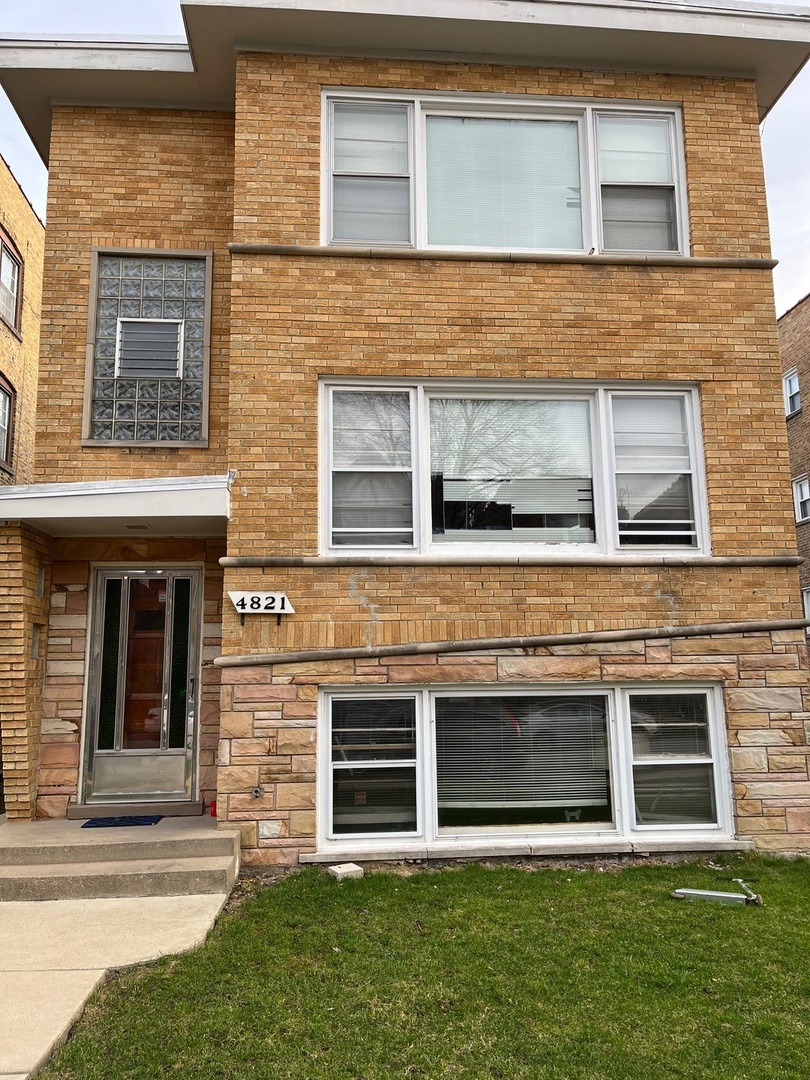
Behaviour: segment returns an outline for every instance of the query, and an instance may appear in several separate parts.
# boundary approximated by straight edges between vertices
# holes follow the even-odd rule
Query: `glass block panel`
[[[185,324],[185,334],[188,339],[199,340],[203,338],[204,325],[202,320],[188,320]]]
[[[112,278],[119,277],[121,272],[121,259],[106,256],[99,259],[99,276],[102,278]]]
[[[169,299],[183,298],[185,290],[184,282],[181,280],[167,278],[165,282],[165,287],[164,296]]]
[[[118,297],[120,293],[120,279],[116,278],[101,278],[99,285],[99,297]]]
[[[161,401],[159,415],[161,420],[179,420],[180,416],[180,406],[178,402],[165,401]]]
[[[163,259],[145,259],[143,262],[143,272],[144,278],[151,279],[163,279]]]
[[[135,405],[134,401],[117,401],[115,407],[115,420],[131,420],[135,418]]]
[[[184,318],[185,312],[185,305],[182,301],[176,300],[173,300],[164,302],[164,318],[180,319]]]
[[[198,341],[186,339],[184,343],[184,354],[186,359],[202,359],[204,354],[203,341],[201,340]],[[200,365],[200,374],[202,370],[202,365]],[[193,377],[201,377],[201,375]]]
[[[105,337],[110,338],[115,338],[117,331],[117,320],[108,318],[99,318],[97,321],[96,330],[97,336],[101,338]]]
[[[132,423],[116,423],[114,426],[113,438],[117,440],[127,441],[134,440],[135,436],[135,425]]]
[[[158,417],[158,409],[157,402],[142,399],[139,401],[137,415],[140,420],[151,420],[156,421]]]
[[[136,297],[140,298],[142,289],[142,281],[139,279],[127,278],[123,278],[121,284],[121,295],[125,297]]]
[[[115,384],[113,380],[96,380],[93,389],[95,398],[113,398],[115,395]]]
[[[160,279],[145,279],[143,285],[143,296],[147,298],[161,298],[163,295],[163,281],[161,277]]]
[[[137,439],[144,441],[156,441],[158,436],[158,428],[156,423],[141,423],[139,422],[137,426]]]
[[[113,371],[114,373],[115,339],[111,338],[109,339],[103,339],[96,343],[96,357],[100,358],[113,360]],[[101,368],[97,366],[96,374],[101,374]]]
[[[142,303],[143,318],[162,318],[163,306],[162,300],[158,299],[159,300],[144,300]]]
[[[202,426],[198,423],[184,423],[182,426],[182,440],[187,441],[200,441],[202,438]]]
[[[164,274],[167,279],[185,278],[185,260],[171,259],[166,259],[164,265]]]
[[[198,400],[202,400],[202,382],[188,382],[184,384],[183,397],[185,401]]]
[[[181,395],[181,382],[178,378],[177,380],[161,380],[160,385],[160,395],[162,400],[179,400]]]
[[[187,301],[185,305],[185,318],[190,319],[204,319],[205,311],[205,307],[204,303],[197,301]]]
[[[112,439],[112,423],[93,423],[91,427],[91,438],[101,440],[108,440]]]
[[[180,425],[175,423],[169,423],[160,425],[159,434],[159,441],[178,441],[180,437]]]
[[[139,278],[143,276],[143,259],[137,258],[124,258],[122,261],[122,276],[130,278]]]
[[[120,316],[127,318],[140,318],[141,312],[141,301],[136,299],[121,300],[120,309]]]
[[[192,361],[187,356],[187,361],[184,367],[184,377],[187,379],[202,379],[203,365],[200,363]]]
[[[205,284],[204,280],[190,280],[186,282],[185,294],[188,298],[199,299],[203,299],[205,295]]]
[[[113,402],[110,400],[98,399],[93,401],[92,410],[92,419],[100,421],[113,420]]]
[[[124,399],[135,399],[137,392],[137,383],[133,380],[118,379],[115,383],[115,393],[117,398]]]
[[[200,403],[190,402],[185,401],[182,406],[181,418],[184,420],[200,420],[202,415],[202,408]]]
[[[100,299],[98,306],[98,315],[101,317],[110,318],[108,317],[116,318],[118,314],[118,303],[117,299]]]
[[[205,280],[205,261],[202,259],[189,259],[186,264],[186,275],[187,279],[201,280]]]
[[[138,394],[139,400],[157,400],[159,397],[159,382],[156,381],[140,380],[138,384]]]
[[[95,373],[97,377],[106,379],[109,378],[113,378],[115,373],[115,365],[113,360],[103,359],[96,362]]]

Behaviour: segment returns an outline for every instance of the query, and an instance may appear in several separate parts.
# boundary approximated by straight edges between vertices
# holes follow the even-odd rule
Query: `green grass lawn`
[[[222,917],[204,948],[128,971],[97,993],[72,1037],[41,1076],[50,1080],[271,1078],[275,1080],[385,1080],[389,1078],[541,1080],[654,1080],[672,1077],[687,1080],[808,1080],[810,1068],[810,862],[731,857],[714,865],[649,865],[606,870],[489,868],[478,866],[404,876],[380,872],[338,885],[322,871],[307,870],[255,891],[239,908]],[[737,891],[735,876],[743,876],[766,900],[763,908],[673,901],[668,892],[678,886]]]

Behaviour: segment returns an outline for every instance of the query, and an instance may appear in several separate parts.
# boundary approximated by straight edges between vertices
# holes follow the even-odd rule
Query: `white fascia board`
[[[189,47],[183,40],[169,42],[158,39],[88,39],[75,36],[58,40],[39,38],[10,36],[0,40],[0,68],[58,70],[63,69],[125,71],[140,71],[193,72],[194,68]]]

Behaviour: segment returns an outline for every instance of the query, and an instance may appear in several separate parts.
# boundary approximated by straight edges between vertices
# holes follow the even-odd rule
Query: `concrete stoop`
[[[239,870],[239,829],[228,826],[217,828],[217,822],[204,818],[168,818],[153,826],[124,827],[105,829],[82,829],[77,821],[49,821],[30,823],[6,823],[0,827],[0,901],[11,901],[173,896],[201,894],[228,894]]]

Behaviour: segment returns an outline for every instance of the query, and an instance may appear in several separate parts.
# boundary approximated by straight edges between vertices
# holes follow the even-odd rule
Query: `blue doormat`
[[[98,828],[115,827],[144,826],[155,825],[162,819],[163,815],[155,815],[151,816],[133,816],[103,817],[91,819],[84,822],[81,828]]]

